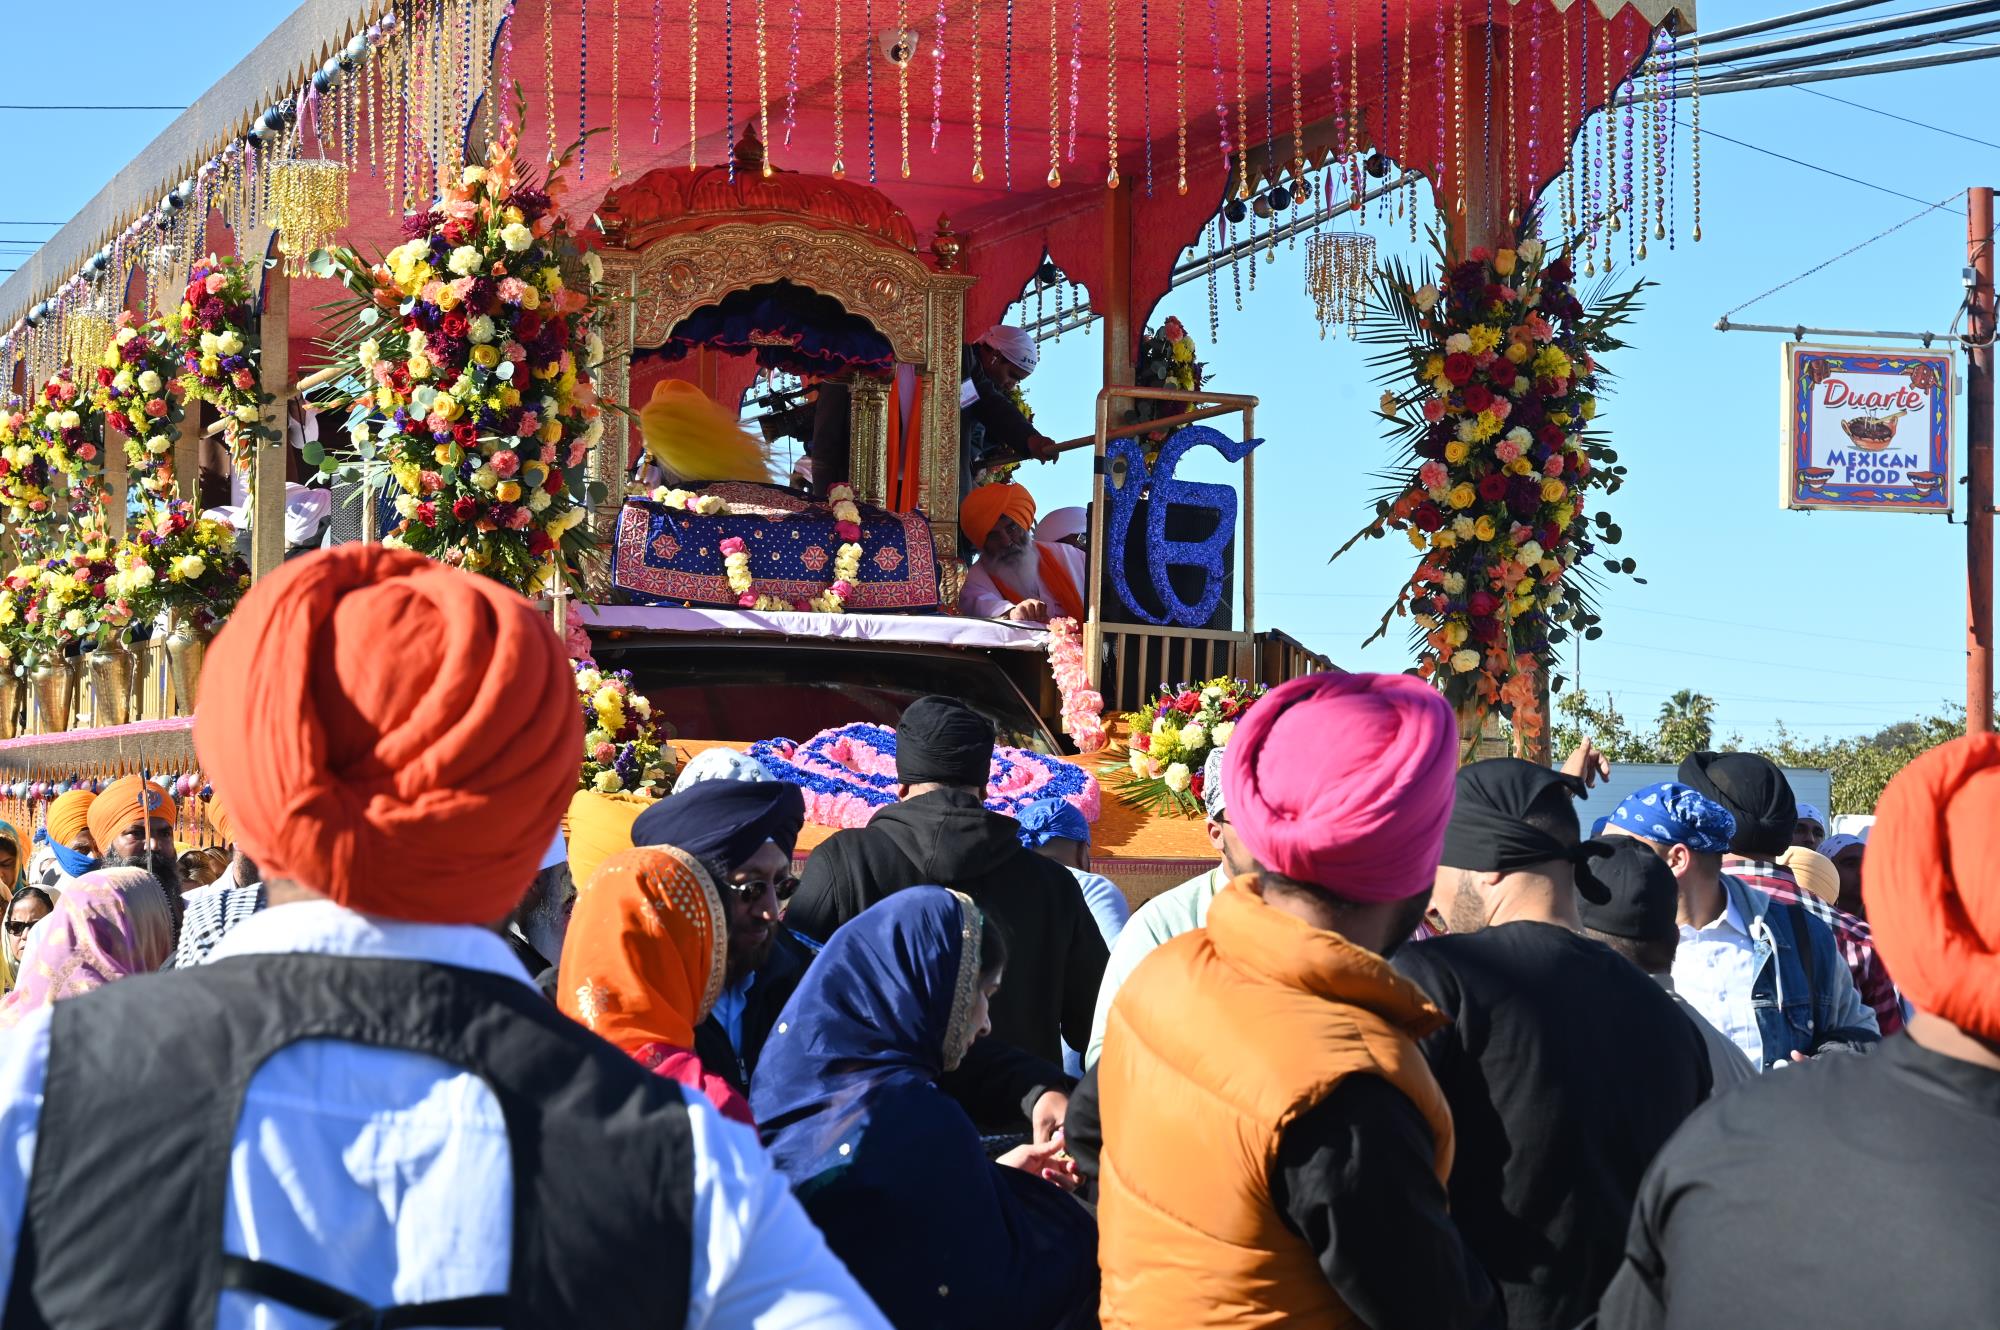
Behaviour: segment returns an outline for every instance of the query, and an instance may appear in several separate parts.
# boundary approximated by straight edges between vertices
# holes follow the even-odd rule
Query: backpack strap
[[[222,1259],[221,1287],[276,1302],[332,1323],[330,1330],[398,1330],[403,1327],[476,1327],[508,1324],[512,1309],[508,1295],[487,1295],[378,1308],[320,1281],[278,1265],[226,1254]]]

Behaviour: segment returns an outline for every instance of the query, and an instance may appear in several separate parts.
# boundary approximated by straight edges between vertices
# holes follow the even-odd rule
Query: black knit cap
[[[1649,846],[1631,837],[1615,836],[1604,839],[1612,854],[1592,865],[1592,873],[1608,892],[1609,899],[1601,904],[1585,899],[1580,907],[1583,926],[1601,934],[1641,942],[1666,941],[1678,938],[1678,884],[1672,870]]]
[[[1723,805],[1736,819],[1736,833],[1729,848],[1737,855],[1763,860],[1774,860],[1789,849],[1797,817],[1796,799],[1782,771],[1764,756],[1746,753],[1716,753],[1703,751],[1690,754],[1679,767],[1678,780]]]
[[[927,696],[908,706],[896,730],[896,765],[898,782],[907,785],[931,783],[984,790],[989,780],[996,731],[990,721],[958,699],[942,696]]]

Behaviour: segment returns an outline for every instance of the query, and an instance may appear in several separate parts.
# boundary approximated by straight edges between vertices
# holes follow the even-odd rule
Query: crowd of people
[[[1699,752],[1584,833],[1577,801],[1610,770],[1587,743],[1558,770],[1507,757],[1461,765],[1456,715],[1412,676],[1321,674],[1273,689],[1210,761],[1202,791],[1216,866],[1136,909],[1090,866],[1090,824],[1058,800],[1006,817],[984,806],[993,726],[950,697],[913,703],[896,733],[897,804],[818,845],[795,878],[804,796],[743,755],[711,749],[587,865],[560,828],[577,779],[572,670],[543,615],[497,584],[378,546],[350,546],[298,559],[254,589],[212,648],[194,732],[228,858],[177,854],[172,796],[136,777],[54,800],[32,840],[0,824],[9,992],[0,1002],[0,1325],[938,1327],[1820,1327],[1988,1324],[2000,1282],[1979,1255],[2000,1123],[1999,739],[1978,735],[1934,749],[1890,784],[1868,844],[1833,836],[1763,757]]]

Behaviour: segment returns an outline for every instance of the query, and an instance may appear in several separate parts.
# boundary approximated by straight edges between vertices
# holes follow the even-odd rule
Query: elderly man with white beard
[[[1018,484],[1002,483],[977,487],[961,502],[960,521],[964,536],[981,551],[961,594],[961,609],[967,616],[1040,623],[1064,616],[1082,621],[1086,609],[1087,559],[1081,550],[1071,545],[1035,542],[1036,505],[1028,491]]]

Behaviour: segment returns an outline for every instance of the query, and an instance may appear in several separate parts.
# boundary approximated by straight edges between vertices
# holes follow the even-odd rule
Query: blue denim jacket
[[[1789,1061],[1793,1050],[1810,1056],[1830,1044],[1870,1044],[1879,1041],[1879,1026],[1873,1011],[1862,1001],[1829,926],[1802,910],[1779,904],[1766,893],[1726,875],[1721,879],[1727,895],[1750,931],[1757,969],[1751,996],[1766,1067]],[[1798,946],[1800,925],[1811,945],[1814,964],[1811,985]]]

